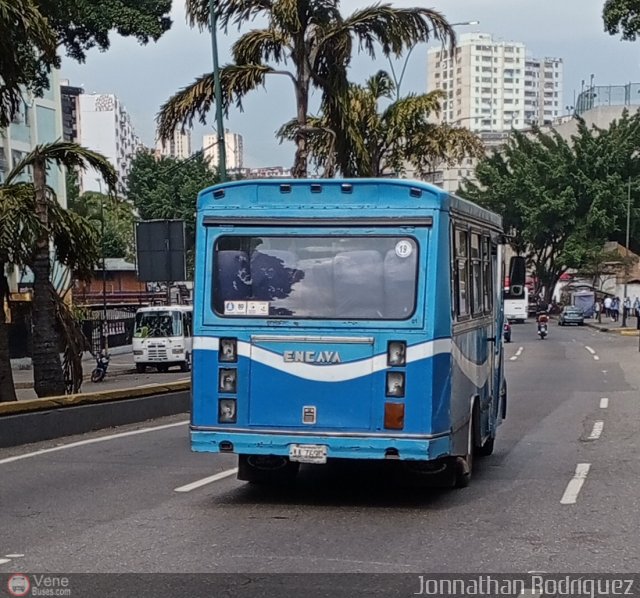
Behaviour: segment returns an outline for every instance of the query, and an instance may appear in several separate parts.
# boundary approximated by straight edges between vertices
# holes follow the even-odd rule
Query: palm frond
[[[216,0],[214,9],[217,13],[220,24],[226,30],[231,22],[239,26],[242,23],[253,19],[262,13],[270,10],[272,5],[271,0]],[[209,28],[210,20],[210,0],[186,0],[186,9],[187,21],[191,27],[196,26],[202,30]]]
[[[232,52],[235,61],[237,65],[256,64],[260,64],[264,61],[272,60],[278,63],[286,58],[287,45],[291,40],[285,33],[280,30],[269,28],[249,31],[238,39],[233,45]]]
[[[158,125],[158,135],[161,140],[167,140],[171,138],[177,128],[190,128],[196,118],[205,125],[207,115],[215,100],[214,80],[212,73],[207,73],[198,78],[195,82],[181,90],[164,103],[156,118]],[[222,102],[223,108],[226,113],[230,104],[235,101],[236,106],[242,110],[242,99],[247,92],[263,84],[267,74],[275,72],[271,67],[258,64],[232,65],[224,66],[221,70]]]
[[[46,165],[53,164],[59,167],[63,167],[69,170],[79,170],[94,169],[102,176],[110,193],[115,194],[118,181],[115,169],[104,156],[99,153],[70,142],[56,142],[37,146],[17,163],[7,176],[6,183],[10,184],[28,169],[38,163]]]
[[[453,28],[442,14],[435,10],[423,8],[395,8],[388,4],[383,4],[365,8],[354,13],[333,29],[325,32],[325,42],[330,42],[332,38],[346,31],[354,35],[358,39],[361,49],[365,50],[371,57],[375,57],[376,44],[381,44],[384,56],[394,55],[399,57],[405,49],[418,43],[436,39],[444,43],[448,42],[452,49],[455,45],[456,37]]]
[[[303,28],[303,24],[300,12],[310,2],[300,2],[297,0],[273,0],[271,8],[271,18],[278,29],[294,34],[301,32]]]

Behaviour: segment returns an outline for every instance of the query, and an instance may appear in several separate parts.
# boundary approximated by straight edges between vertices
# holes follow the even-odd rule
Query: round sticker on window
[[[413,246],[409,241],[405,240],[401,240],[396,244],[395,248],[395,252],[398,257],[403,258],[407,258],[412,254],[413,250]]]

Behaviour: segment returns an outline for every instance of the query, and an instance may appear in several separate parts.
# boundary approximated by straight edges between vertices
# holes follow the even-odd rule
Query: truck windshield
[[[287,237],[247,236],[223,236],[216,241],[213,286],[213,308],[219,316],[331,319],[403,320],[411,317],[415,310],[417,281],[418,243],[414,238],[397,236],[291,236]]]
[[[136,315],[134,337],[140,338],[153,337],[153,338],[182,336],[183,332],[181,312],[170,310],[165,311],[160,311],[138,312]]]

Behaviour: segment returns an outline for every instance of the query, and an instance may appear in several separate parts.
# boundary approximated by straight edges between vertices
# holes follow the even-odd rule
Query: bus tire
[[[136,369],[137,373],[141,373],[141,374],[146,372],[146,365],[141,363],[136,363]]]
[[[299,468],[299,463],[289,461],[288,459],[282,458],[282,463],[278,466],[267,466],[270,458],[258,455],[239,455],[237,479],[249,482],[250,484],[270,486],[285,485],[291,484],[295,481]],[[265,466],[260,466],[260,462],[263,458],[265,462]]]
[[[180,364],[180,370],[183,372],[188,372],[191,370],[190,355],[189,353],[186,353],[185,357],[185,361]]]
[[[167,373],[168,371],[168,365],[164,365],[164,364],[162,365],[158,365],[157,367],[157,371],[161,373]]]
[[[456,458],[454,464],[454,488],[466,488],[470,483],[473,473],[475,445],[477,417],[476,412],[476,404],[472,411],[472,416],[469,421],[467,436],[467,452],[465,456]]]
[[[478,447],[476,451],[478,456],[483,457],[490,456],[494,451],[495,441],[495,437],[489,437],[482,446]]]

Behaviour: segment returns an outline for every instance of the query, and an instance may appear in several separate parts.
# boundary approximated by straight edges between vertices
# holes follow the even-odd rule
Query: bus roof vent
[[[341,184],[341,191],[344,193],[352,193],[353,189],[353,185],[349,183],[345,183]]]
[[[421,189],[413,187],[411,187],[409,193],[411,197],[419,198],[422,197],[423,193]]]
[[[214,199],[221,199],[225,197],[225,193],[224,189],[219,189],[215,191],[214,191],[213,195]]]
[[[322,191],[322,185],[317,183],[312,183],[310,187],[312,193],[321,193]]]
[[[281,184],[280,187],[280,192],[283,193],[290,193],[292,189],[290,184]]]

